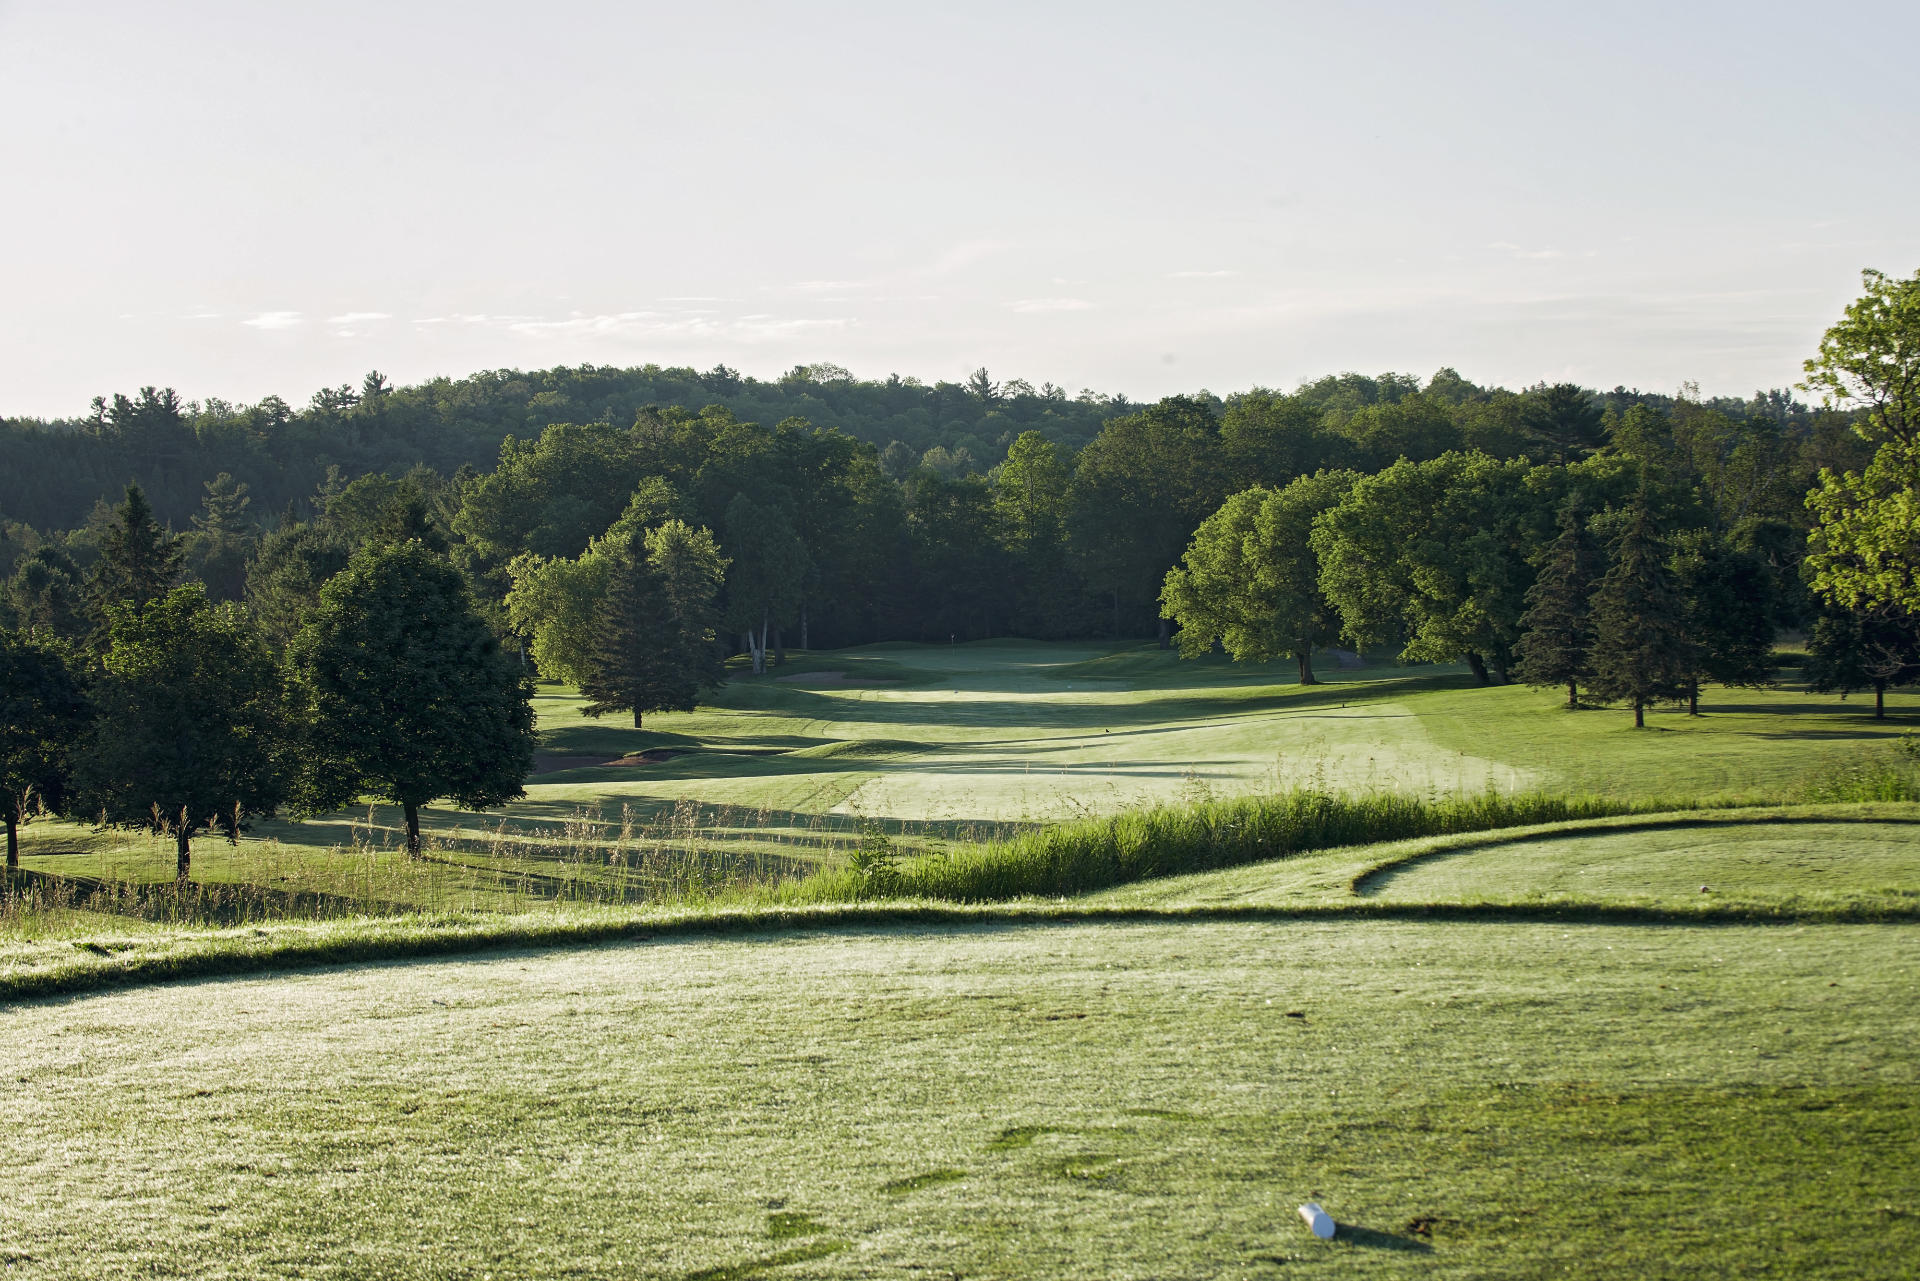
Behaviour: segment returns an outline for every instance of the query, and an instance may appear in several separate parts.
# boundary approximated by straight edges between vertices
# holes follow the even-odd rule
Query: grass
[[[1904,1276],[1920,1250],[1915,986],[1920,969],[1910,925],[1624,926],[1341,920],[1004,922],[693,937],[177,985],[6,1009],[0,1071],[17,1083],[0,1106],[0,1234],[14,1274],[376,1277],[1061,1276]],[[1313,1241],[1291,1212],[1317,1199],[1343,1224],[1333,1243]]]
[[[1623,713],[1558,713],[1548,692],[1468,689],[1454,672],[1353,671],[1309,690],[1211,662],[1176,668],[1156,650],[997,645],[806,657],[808,681],[737,680],[712,708],[641,730],[583,723],[563,691],[543,696],[542,731],[559,754],[675,748],[673,759],[544,774],[506,817],[437,814],[429,861],[402,858],[380,810],[196,852],[197,886],[175,890],[164,845],[39,824],[0,905],[0,1212],[0,1268],[19,1276],[658,1277],[1662,1276],[1905,1277],[1920,1254],[1920,1070],[1914,1057],[1920,882],[1912,760],[1893,749],[1911,702],[1886,726],[1788,688],[1631,730]],[[1332,1243],[1309,1237],[1291,1211],[1311,1198],[1342,1224]]]

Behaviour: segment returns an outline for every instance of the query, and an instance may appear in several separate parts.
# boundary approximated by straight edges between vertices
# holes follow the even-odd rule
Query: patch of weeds
[[[969,1177],[966,1171],[950,1168],[941,1168],[882,1184],[881,1191],[889,1196],[899,1196],[957,1181]]]
[[[1046,1161],[1041,1168],[1054,1177],[1087,1181],[1097,1181],[1107,1179],[1114,1171],[1110,1168],[1118,1159],[1117,1155],[1108,1153],[1085,1153]]]
[[[829,1226],[816,1222],[809,1213],[801,1212],[780,1212],[767,1215],[766,1229],[768,1237],[775,1240],[785,1240],[817,1235],[827,1230]]]
[[[1419,1215],[1412,1218],[1403,1226],[1402,1231],[1409,1235],[1430,1239],[1437,1228],[1455,1224],[1456,1220],[1434,1215]]]
[[[796,1247],[756,1259],[697,1271],[686,1275],[683,1281],[739,1281],[756,1276],[767,1270],[826,1257],[847,1249],[851,1243],[845,1240],[833,1239]]]
[[[1008,1128],[985,1145],[987,1151],[1006,1151],[1030,1147],[1035,1140],[1043,1134],[1064,1132],[1058,1127],[1039,1125],[1031,1125]]]
[[[901,880],[898,853],[882,825],[872,819],[862,823],[860,842],[849,856],[848,865],[859,881],[859,898],[886,897],[899,891]]]

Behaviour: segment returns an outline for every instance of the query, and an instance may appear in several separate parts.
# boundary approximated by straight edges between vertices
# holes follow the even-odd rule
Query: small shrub
[[[902,883],[898,855],[893,843],[880,823],[869,819],[862,824],[859,843],[849,856],[848,867],[858,880],[860,898],[886,897],[898,892]]]

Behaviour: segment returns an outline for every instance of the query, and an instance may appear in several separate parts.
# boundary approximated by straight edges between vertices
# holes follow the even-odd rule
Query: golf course
[[[643,729],[587,718],[570,689],[540,689],[541,755],[525,799],[492,814],[432,811],[433,856],[407,864],[384,811],[263,825],[235,846],[201,841],[195,879],[230,915],[165,918],[172,845],[50,822],[27,828],[22,863],[50,897],[15,915],[0,953],[6,1104],[0,1258],[11,1276],[449,1277],[1904,1276],[1920,1245],[1915,985],[1920,974],[1920,806],[1871,796],[1905,766],[1896,746],[1920,701],[1895,694],[1888,713],[1799,689],[1709,690],[1701,715],[1560,709],[1551,690],[1476,687],[1463,670],[1325,659],[1320,686],[1272,669],[1127,647],[992,642],[798,655],[760,678],[740,673],[695,713],[649,716]],[[1185,823],[1212,833],[1195,872],[1140,877],[1123,858],[1075,893],[913,894],[914,878]],[[1238,825],[1306,801],[1405,837],[1350,842],[1294,819],[1288,846],[1233,844]],[[624,857],[649,841],[728,868],[731,878],[637,892]],[[847,860],[880,839],[904,879],[849,882]],[[1331,1242],[1309,1235],[1294,1208],[1312,1199],[1339,1223]],[[62,880],[96,887],[91,905],[51,895]]]

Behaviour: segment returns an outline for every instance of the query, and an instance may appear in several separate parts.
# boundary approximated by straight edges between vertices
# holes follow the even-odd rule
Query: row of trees
[[[535,746],[530,682],[471,602],[465,580],[440,549],[400,528],[366,542],[322,587],[312,610],[284,647],[277,647],[241,606],[212,602],[201,584],[176,585],[181,553],[131,488],[88,584],[94,626],[78,644],[45,627],[0,630],[0,797],[6,823],[8,867],[17,866],[19,826],[38,813],[61,813],[173,836],[181,880],[189,873],[191,839],[211,829],[234,839],[248,820],[286,807],[320,813],[369,795],[401,806],[409,852],[420,851],[419,808],[441,796],[475,808],[519,797]],[[416,514],[401,509],[395,526]]]
[[[1517,679],[1566,689],[1569,709],[1589,696],[1631,704],[1639,726],[1649,702],[1684,701],[1697,714],[1702,682],[1751,687],[1770,679],[1772,642],[1779,627],[1811,622],[1810,679],[1815,688],[1875,690],[1875,715],[1884,715],[1884,690],[1920,672],[1920,279],[1896,281],[1868,272],[1867,290],[1808,363],[1809,384],[1839,406],[1858,407],[1857,434],[1872,447],[1869,462],[1856,469],[1822,468],[1805,504],[1818,523],[1796,527],[1775,502],[1754,503],[1755,487],[1716,484],[1678,449],[1670,425],[1637,406],[1587,446],[1572,432],[1549,463],[1459,450],[1422,463],[1404,458],[1375,474],[1325,468],[1280,487],[1252,487],[1233,496],[1205,520],[1162,586],[1161,602],[1190,656],[1219,645],[1239,659],[1297,658],[1303,683],[1312,682],[1311,654],[1339,637],[1361,646],[1393,641],[1406,660],[1464,660],[1484,683]]]
[[[889,463],[891,451],[797,418],[761,427],[724,408],[648,408],[625,427],[603,422],[553,424],[531,439],[508,438],[491,472],[445,473],[424,467],[359,476],[333,470],[305,497],[263,518],[248,482],[229,475],[207,482],[185,540],[186,568],[218,600],[244,600],[268,629],[288,633],[323,582],[366,537],[402,487],[410,489],[508,643],[532,644],[535,633],[510,621],[507,597],[530,568],[515,559],[578,560],[596,541],[672,518],[711,531],[728,568],[720,599],[731,644],[778,658],[785,641],[829,646],[876,640],[1150,633],[1160,626],[1159,587],[1200,522],[1229,496],[1253,485],[1277,487],[1325,468],[1369,473],[1454,452],[1538,465],[1571,464],[1602,450],[1630,453],[1697,490],[1725,521],[1773,521],[1796,544],[1809,519],[1800,499],[1822,466],[1852,467],[1866,460],[1843,415],[1811,411],[1777,392],[1738,403],[1585,391],[1565,384],[1518,393],[1476,387],[1445,369],[1430,379],[1342,376],[1283,393],[1179,397],[1112,417],[1078,450],[1050,427],[1012,436],[1002,460],[985,474]],[[17,622],[55,618],[98,554],[112,517],[104,506],[79,529],[48,530],[8,524],[0,559],[15,566],[0,595]]]

